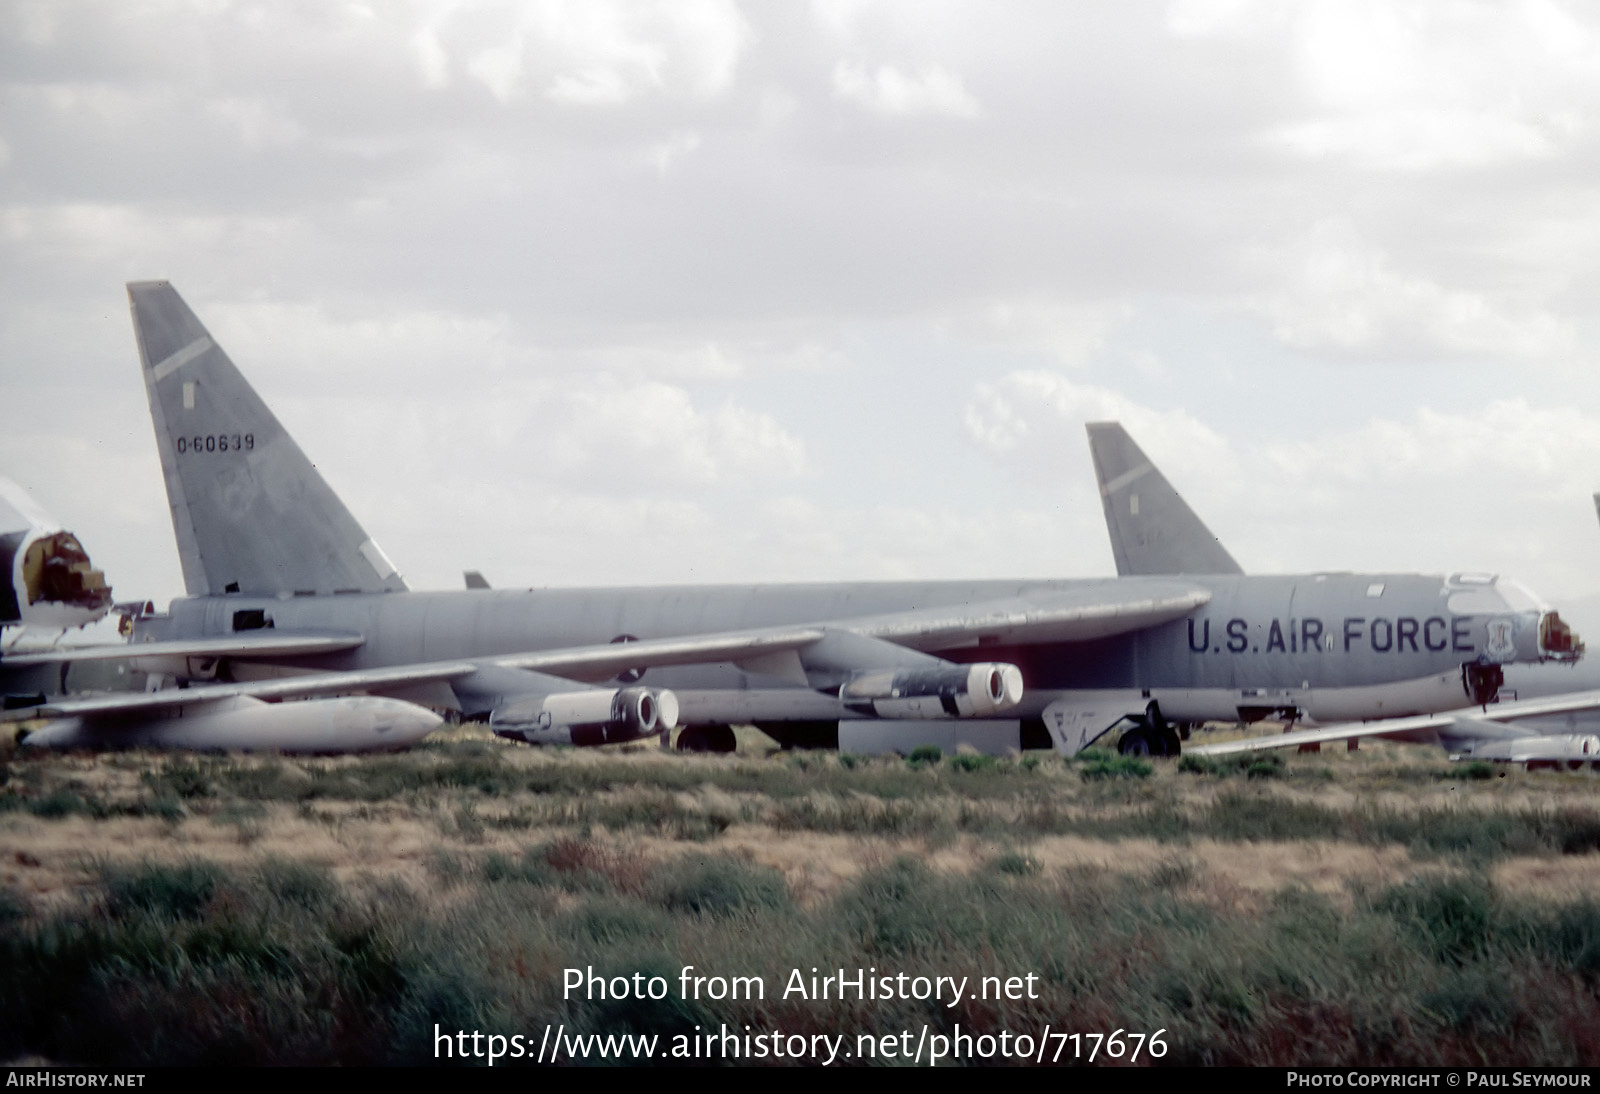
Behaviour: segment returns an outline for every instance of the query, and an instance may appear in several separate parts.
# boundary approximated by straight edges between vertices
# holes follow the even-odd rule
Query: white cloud
[[[411,44],[424,86],[431,90],[439,90],[449,85],[451,79],[449,57],[434,27],[430,25],[419,30],[411,37]]]
[[[909,75],[892,66],[882,65],[869,72],[865,65],[840,60],[832,71],[832,84],[835,95],[877,113],[894,117],[917,116],[941,116],[964,119],[977,118],[981,112],[978,102],[965,88],[960,78],[937,65],[926,66],[914,75]]]
[[[732,0],[683,0],[647,2],[616,0],[538,0],[514,5],[492,2],[452,4],[437,12],[412,39],[413,52],[427,87],[444,87],[453,62],[505,104],[537,95],[563,105],[601,108],[622,106],[653,94],[700,100],[722,94],[732,85],[741,58],[753,34]]]
[[[658,173],[663,176],[667,175],[678,161],[691,154],[701,146],[702,139],[699,133],[694,131],[678,131],[652,147],[649,152],[649,159]]]
[[[1554,4],[1533,0],[1517,3],[1392,3],[1385,0],[1325,0],[1305,7],[1297,38],[1302,73],[1318,115],[1286,127],[1280,136],[1291,146],[1310,156],[1347,155],[1370,166],[1407,170],[1483,165],[1552,156],[1583,129],[1600,96],[1600,42]]]
[[[232,130],[243,147],[250,152],[261,152],[289,146],[304,140],[307,134],[304,128],[283,110],[281,105],[259,98],[224,97],[205,103],[206,111]]]
[[[1094,495],[1075,481],[1088,472],[1082,423],[1094,420],[1119,420],[1249,572],[1310,572],[1327,569],[1441,572],[1457,569],[1489,569],[1529,580],[1542,592],[1592,589],[1595,550],[1572,551],[1571,538],[1592,544],[1594,468],[1600,467],[1600,416],[1574,407],[1540,407],[1518,398],[1497,399],[1471,411],[1439,411],[1426,406],[1344,427],[1314,427],[1293,438],[1219,434],[1181,411],[1157,411],[1119,392],[1079,384],[1052,372],[1024,372],[975,389],[967,410],[968,434],[1005,466],[1041,484],[1068,478],[1075,505],[1093,513]]]
[[[1126,301],[1107,302],[1041,294],[988,301],[979,309],[975,318],[958,321],[954,326],[1021,348],[1040,353],[1058,364],[1075,367],[1083,365],[1106,347],[1112,334],[1132,317],[1132,305]]]
[[[1034,458],[1049,463],[1065,445],[1076,451],[1084,447],[1083,425],[1089,421],[1120,420],[1134,434],[1150,437],[1150,454],[1167,453],[1186,462],[1210,463],[1222,470],[1224,445],[1216,433],[1183,411],[1154,411],[1121,392],[1075,381],[1048,371],[1011,372],[996,384],[978,384],[965,412],[967,434],[995,455],[1034,453]]]
[[[540,451],[550,471],[566,479],[621,492],[745,482],[784,481],[805,474],[807,467],[803,446],[770,416],[727,402],[710,412],[699,410],[684,389],[661,383],[619,384],[600,382],[581,390],[550,391],[526,409],[529,417],[520,440]]]
[[[809,10],[728,2],[420,0],[363,10],[328,4],[0,2],[0,131],[10,155],[0,175],[0,388],[19,419],[52,423],[44,438],[109,437],[153,463],[119,281],[170,276],[277,406],[408,574],[443,574],[488,557],[567,580],[1105,572],[1107,557],[1080,423],[1118,416],[1254,565],[1421,565],[1454,544],[1453,564],[1577,573],[1593,561],[1593,512],[1553,501],[1581,475],[1519,462],[1531,452],[1575,468],[1590,458],[1585,422],[1547,416],[1551,407],[1599,405],[1600,224],[1594,199],[1595,19],[1578,4],[1188,0],[1168,6],[818,2]],[[147,552],[171,554],[156,468],[143,466],[158,533]],[[115,515],[124,478],[87,474],[80,488]]]
[[[1275,289],[1258,297],[1254,306],[1271,318],[1275,334],[1290,345],[1306,349],[1397,356],[1450,354],[1458,357],[1539,360],[1569,357],[1576,338],[1571,325],[1556,315],[1502,291],[1496,294],[1446,287],[1426,277],[1397,271],[1387,254],[1339,225],[1323,222],[1305,238],[1266,259],[1278,272]]]
[[[1284,100],[1296,116],[1272,128],[1269,141],[1299,156],[1317,160],[1344,159],[1363,168],[1398,171],[1474,168],[1557,156],[1588,135],[1600,94],[1600,36],[1554,0],[1513,0],[1499,4],[1477,0],[1320,0],[1288,6],[1267,0],[1178,0],[1168,8],[1168,28],[1182,37],[1252,42],[1291,59],[1299,96]]]

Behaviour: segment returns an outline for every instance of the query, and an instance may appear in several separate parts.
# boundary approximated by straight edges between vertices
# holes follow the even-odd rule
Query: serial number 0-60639
[[[254,449],[254,434],[244,434],[227,434],[182,436],[176,437],[176,450],[180,454],[207,452],[249,451]]]

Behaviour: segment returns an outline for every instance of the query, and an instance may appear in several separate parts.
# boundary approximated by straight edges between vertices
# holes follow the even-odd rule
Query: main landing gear
[[[1156,701],[1150,701],[1144,714],[1126,716],[1120,724],[1125,725],[1118,744],[1118,750],[1122,755],[1176,757],[1182,752],[1179,731],[1164,719]]]
[[[737,747],[737,740],[732,726],[720,725],[705,725],[703,726],[688,726],[679,731],[676,747],[678,751],[689,752],[733,753]]]

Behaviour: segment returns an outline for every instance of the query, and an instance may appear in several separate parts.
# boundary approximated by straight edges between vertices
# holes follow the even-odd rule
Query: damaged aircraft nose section
[[[0,586],[0,625],[19,624],[53,628],[78,627],[99,619],[112,608],[111,591],[101,571],[94,568],[78,540],[37,507],[16,484],[0,478],[0,568],[5,580]]]
[[[34,541],[25,550],[22,561],[22,576],[29,604],[48,604],[91,611],[100,616],[111,606],[111,593],[102,571],[94,569],[86,553],[72,533],[62,531]]]
[[[1542,659],[1568,663],[1575,662],[1583,655],[1584,645],[1575,632],[1563,621],[1554,610],[1541,615],[1539,629],[1539,652]]]
[[[1483,665],[1552,661],[1572,663],[1581,657],[1584,646],[1568,625],[1544,601],[1517,582],[1491,574],[1457,573],[1446,579],[1445,591],[1449,610],[1455,617],[1467,617],[1467,628],[1481,628],[1481,644],[1477,662]]]

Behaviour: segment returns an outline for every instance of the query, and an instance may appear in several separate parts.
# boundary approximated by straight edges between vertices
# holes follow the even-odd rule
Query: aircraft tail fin
[[[1118,574],[1122,576],[1189,574],[1243,574],[1239,565],[1120,425],[1115,422],[1092,422],[1086,426]]]
[[[402,578],[171,285],[163,280],[127,284],[135,331],[187,592],[192,596],[229,594],[261,595],[396,591],[407,588]]]

